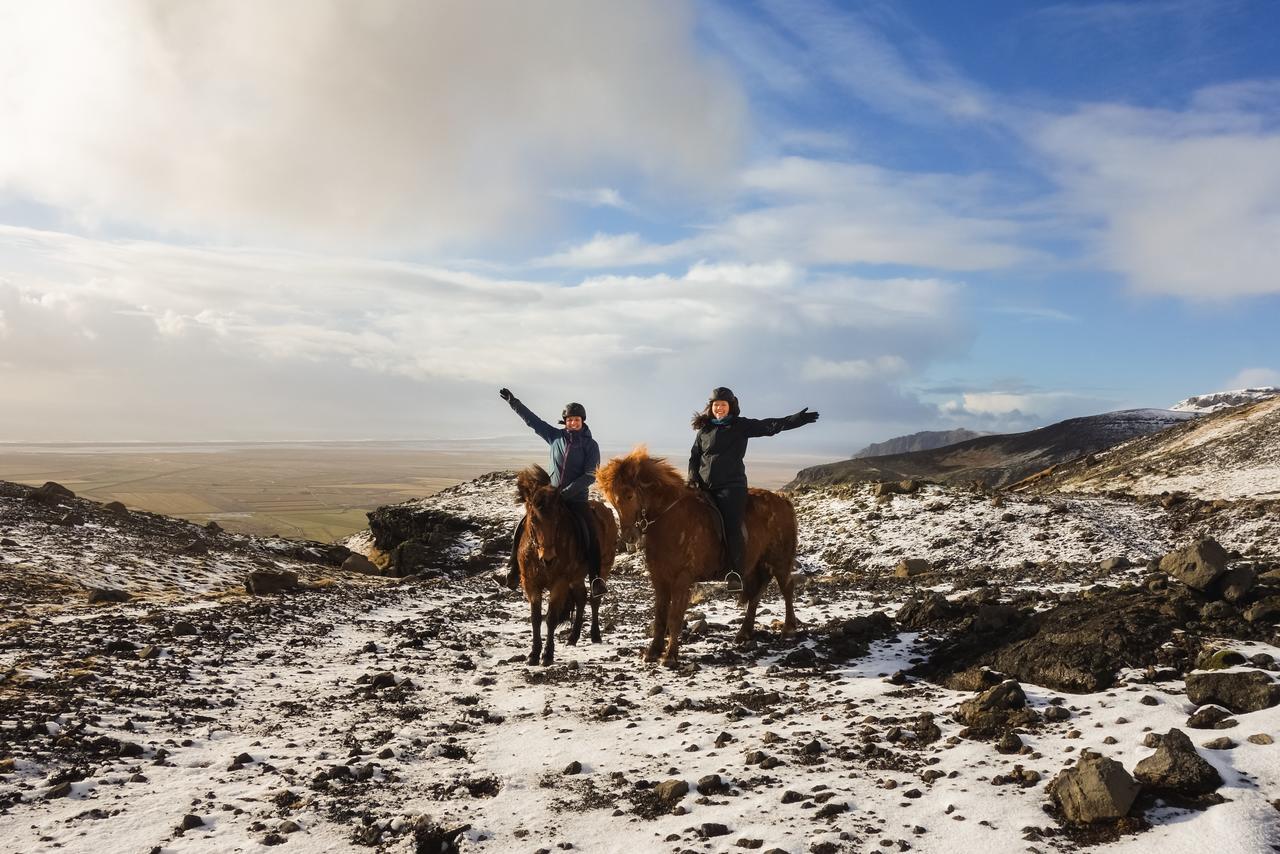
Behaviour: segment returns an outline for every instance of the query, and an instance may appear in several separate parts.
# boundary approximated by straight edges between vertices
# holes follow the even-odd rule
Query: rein
[[[677,504],[687,496],[680,495],[658,514],[651,519],[648,516],[647,508],[642,508],[634,525],[637,533],[639,546],[643,547],[648,529],[655,524],[669,511]]]

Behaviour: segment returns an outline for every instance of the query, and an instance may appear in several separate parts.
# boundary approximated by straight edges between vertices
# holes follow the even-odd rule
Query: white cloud
[[[756,261],[782,257],[803,265],[883,264],[963,271],[1002,269],[1044,260],[1045,255],[1024,245],[1025,234],[1036,218],[1001,214],[997,183],[987,176],[898,172],[871,165],[792,156],[762,162],[741,173],[738,212],[699,229],[693,236],[665,244],[654,244],[637,233],[596,234],[588,241],[536,261],[536,265],[589,268],[667,264],[674,260],[704,257],[730,257]]]
[[[1244,368],[1223,384],[1222,389],[1227,390],[1262,387],[1280,387],[1280,370],[1260,367]]]
[[[838,361],[812,357],[805,362],[802,374],[808,379],[830,379],[860,381],[875,379],[895,379],[909,373],[909,364],[899,356],[888,355],[869,359],[861,359]]]
[[[1252,83],[1201,91],[1186,111],[1147,110],[1115,105],[1092,106],[1045,122],[1033,140],[1052,161],[1067,206],[1096,227],[1093,245],[1099,262],[1125,276],[1137,292],[1209,300],[1280,292],[1280,187],[1280,130],[1271,118],[1280,99],[1280,86]]]
[[[491,392],[504,384],[544,401],[549,396],[590,398],[594,421],[631,440],[682,434],[685,415],[716,384],[731,383],[758,414],[778,414],[823,400],[832,418],[870,412],[898,421],[928,413],[926,408],[897,390],[894,381],[968,345],[960,288],[934,279],[871,280],[814,274],[790,264],[696,264],[680,275],[590,277],[573,286],[489,277],[422,265],[292,254],[186,248],[146,242],[109,242],[0,226],[0,266],[10,271],[0,285],[0,304],[9,332],[0,339],[0,382],[7,391],[0,436],[31,436],[53,418],[53,430],[102,438],[337,435],[493,435]],[[96,413],[90,423],[72,413]]]
[[[605,174],[692,197],[717,187],[737,158],[745,109],[738,87],[720,67],[700,57],[687,4],[562,0],[555,15],[539,4],[510,0],[473,4],[300,0],[169,3],[158,0],[52,0],[0,6],[0,191],[57,208],[82,223],[133,223],[153,234],[184,233],[198,238],[420,249],[528,236],[554,220],[545,203],[556,187],[592,186]]]

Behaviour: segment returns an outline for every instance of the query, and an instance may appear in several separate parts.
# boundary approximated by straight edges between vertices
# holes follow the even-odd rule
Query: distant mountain
[[[1280,387],[1256,387],[1251,388],[1219,392],[1190,397],[1176,404],[1171,408],[1173,411],[1190,412],[1197,414],[1209,414],[1233,407],[1254,403],[1280,395]]]
[[[1065,466],[1032,487],[1039,490],[1074,492],[1124,491],[1136,495],[1158,495],[1165,492],[1183,492],[1202,499],[1280,498],[1280,396],[1272,396],[1249,405],[1233,407],[1198,417],[1165,432],[1135,440],[1101,454],[1090,466],[1080,462]]]
[[[977,432],[966,429],[958,429],[947,431],[923,431],[871,444],[853,454],[852,459],[900,454],[934,449],[991,434]]]
[[[784,489],[793,489],[803,485],[915,479],[954,483],[979,482],[992,488],[1008,485],[1058,464],[1107,449],[1127,440],[1161,431],[1194,417],[1192,413],[1145,409],[1122,411],[1071,419],[1029,432],[983,436],[936,449],[868,458],[858,458],[803,469]]]

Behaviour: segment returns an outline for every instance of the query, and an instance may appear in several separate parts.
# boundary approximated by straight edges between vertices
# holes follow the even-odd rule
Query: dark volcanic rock
[[[371,561],[363,555],[359,554],[353,554],[343,562],[341,569],[344,571],[370,575],[382,575],[381,570]]]
[[[1135,587],[1104,589],[1026,617],[1003,631],[982,633],[971,626],[968,631],[956,631],[936,645],[927,663],[917,666],[911,674],[951,685],[948,677],[983,665],[1026,682],[1074,693],[1091,693],[1113,687],[1117,673],[1124,668],[1166,666],[1176,650],[1161,649],[1171,641],[1191,643],[1196,636],[1182,633],[1190,622],[1199,621],[1199,633],[1248,639],[1266,639],[1266,625],[1250,628],[1227,603],[1218,603],[1226,610],[1216,617],[1202,613],[1197,595],[1178,584],[1164,590],[1153,591]]]
[[[296,572],[288,571],[255,570],[246,576],[244,585],[247,592],[257,595],[263,595],[279,593],[296,588],[298,583],[298,576]]]
[[[121,590],[105,588],[90,588],[88,592],[88,600],[89,604],[109,603],[122,603],[130,601],[133,598],[131,594]]]
[[[58,483],[50,481],[31,491],[27,496],[28,501],[49,506],[55,506],[76,497],[74,492]]]
[[[988,736],[1003,732],[1012,727],[1024,726],[1035,723],[1038,719],[1037,713],[1026,706],[1026,697],[1020,685],[1015,680],[1008,680],[985,691],[977,697],[964,701],[955,714],[956,720],[966,725],[973,735]]]
[[[1048,792],[1068,821],[1081,824],[1107,819],[1115,819],[1127,815],[1141,788],[1119,762],[1094,753],[1084,753],[1074,767],[1063,770],[1049,785]]]
[[[895,617],[905,628],[918,629],[946,623],[955,618],[962,612],[960,608],[949,601],[944,595],[930,591],[920,598],[913,599],[902,606]]]
[[[1162,737],[1156,753],[1139,762],[1134,771],[1134,777],[1142,783],[1158,791],[1189,795],[1201,795],[1214,791],[1222,785],[1223,781],[1217,770],[1200,755],[1188,737],[1175,727]]]
[[[1165,555],[1160,562],[1160,570],[1176,578],[1189,587],[1202,592],[1208,590],[1215,581],[1225,573],[1228,557],[1226,551],[1213,538],[1203,538],[1183,548]]]
[[[1252,712],[1280,705],[1280,686],[1266,672],[1254,670],[1240,671],[1220,671],[1189,674],[1186,679],[1187,698],[1196,705],[1217,704],[1239,714]]]

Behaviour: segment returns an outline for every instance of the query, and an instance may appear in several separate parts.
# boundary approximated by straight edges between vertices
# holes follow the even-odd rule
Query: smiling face
[[[728,401],[720,400],[714,400],[711,405],[711,414],[717,419],[723,419],[728,415],[731,409],[731,405]]]
[[[584,422],[582,418],[578,416],[569,416],[564,419],[564,425],[567,430],[571,432],[579,431],[582,429]]]

